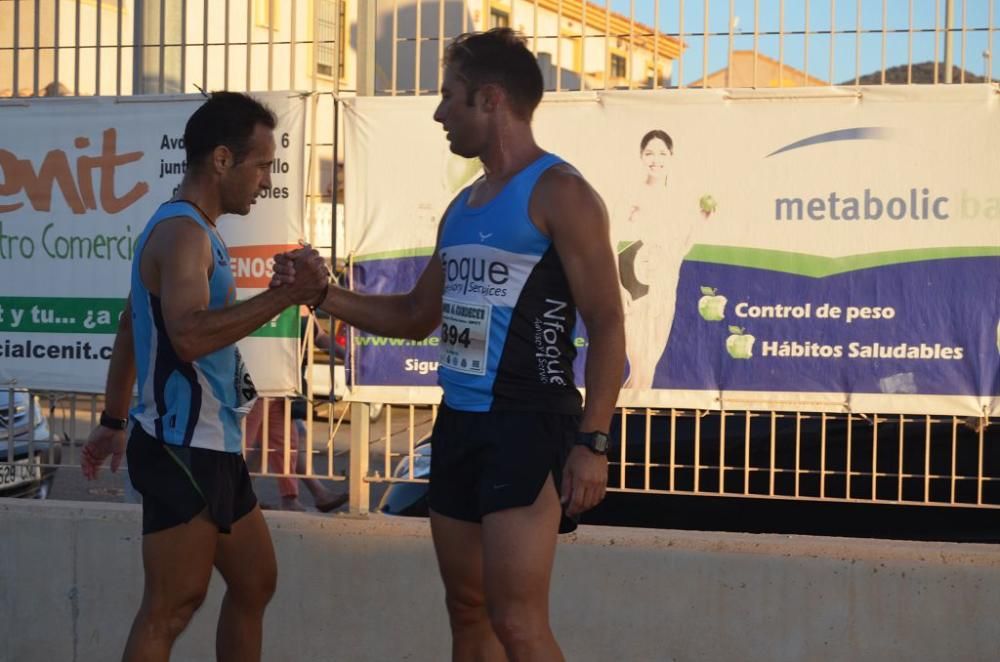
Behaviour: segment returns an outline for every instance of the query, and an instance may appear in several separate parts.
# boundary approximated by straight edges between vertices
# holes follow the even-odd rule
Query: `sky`
[[[938,61],[944,61],[945,0],[683,0],[683,31],[686,44],[683,59],[683,83],[688,84],[702,77],[706,4],[708,8],[708,74],[726,67],[729,42],[730,5],[734,19],[734,50],[753,50],[755,4],[757,5],[758,51],[777,59],[782,48],[785,63],[799,69],[806,69],[806,7],[809,31],[827,33],[808,36],[808,73],[823,80],[830,80],[830,46],[831,4],[834,11],[835,35],[832,78],[835,83],[852,81],[859,70],[860,75],[880,71],[882,67],[883,11],[885,16],[885,66],[906,65],[911,47],[913,64],[933,60],[938,42]],[[955,66],[961,66],[964,52],[966,70],[983,76],[987,66],[983,51],[992,50],[991,76],[995,81],[1000,75],[1000,0],[953,0],[955,23],[953,35]],[[615,11],[650,26],[655,22],[657,2],[660,32],[677,35],[681,28],[680,0],[610,0]],[[782,10],[784,15],[784,39],[779,38]],[[859,23],[862,31],[859,54],[856,47]],[[912,46],[908,31],[912,20],[913,28]],[[607,0],[591,0],[602,7]],[[677,83],[679,67],[675,65],[674,78]],[[965,28],[964,41],[962,35],[963,15]],[[939,31],[935,39],[935,20]]]

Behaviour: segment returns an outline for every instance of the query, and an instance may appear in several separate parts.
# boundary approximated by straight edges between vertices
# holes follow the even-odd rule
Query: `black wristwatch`
[[[102,411],[99,421],[99,424],[104,427],[114,430],[126,430],[128,423],[128,418],[119,418],[113,417]]]
[[[575,442],[576,445],[585,446],[596,454],[602,455],[606,455],[608,451],[609,439],[608,434],[598,431],[593,431],[589,432],[578,432]]]

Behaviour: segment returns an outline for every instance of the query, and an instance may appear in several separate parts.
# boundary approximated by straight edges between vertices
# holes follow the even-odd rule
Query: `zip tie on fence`
[[[970,417],[963,417],[963,425],[968,429],[978,434],[984,431],[988,425],[984,418],[978,417]]]

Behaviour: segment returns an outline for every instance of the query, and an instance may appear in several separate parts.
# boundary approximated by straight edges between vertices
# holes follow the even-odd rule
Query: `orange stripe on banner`
[[[266,288],[272,275],[273,267],[273,256],[277,253],[293,250],[299,247],[296,243],[288,245],[229,246],[230,264],[237,288]]]

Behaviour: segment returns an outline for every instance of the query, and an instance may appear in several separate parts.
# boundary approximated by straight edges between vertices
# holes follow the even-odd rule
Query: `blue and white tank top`
[[[564,161],[547,153],[515,175],[495,197],[479,208],[468,206],[471,187],[462,191],[444,220],[437,251],[444,271],[444,293],[442,305],[442,337],[438,374],[446,406],[457,410],[478,411],[520,410],[580,414],[582,398],[574,383],[573,362],[577,352],[573,340],[576,310],[565,273],[551,240],[536,227],[529,216],[529,203],[538,179],[547,169]]]
[[[256,399],[256,391],[236,345],[229,345],[189,363],[179,359],[166,333],[159,297],[152,295],[143,284],[140,269],[141,255],[154,226],[165,219],[182,216],[191,218],[206,232],[211,242],[213,266],[209,280],[210,296],[209,309],[223,308],[236,302],[236,290],[226,246],[196,208],[188,202],[178,201],[161,204],[138,239],[131,271],[131,303],[134,347],[139,391],[138,403],[129,414],[150,435],[170,445],[188,446],[235,453],[241,451],[241,420]]]

